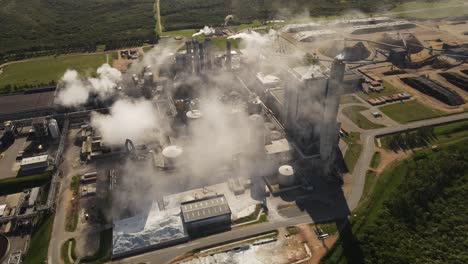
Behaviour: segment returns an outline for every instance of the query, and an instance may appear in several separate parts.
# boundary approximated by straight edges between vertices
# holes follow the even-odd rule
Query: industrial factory
[[[1,145],[0,172],[6,177],[28,177],[47,174],[44,184],[0,196],[0,222],[5,233],[23,222],[15,218],[52,211],[56,205],[55,194],[61,173],[65,172],[74,186],[64,187],[71,197],[70,208],[66,208],[66,228],[84,230],[93,225],[112,226],[111,259],[117,259],[186,242],[193,239],[263,221],[262,217],[274,220],[283,219],[278,208],[293,205],[301,198],[313,196],[313,200],[322,202],[340,218],[349,214],[345,198],[335,195],[342,192],[343,177],[354,172],[343,161],[349,143],[339,139],[348,134],[337,119],[342,113],[340,96],[358,92],[355,104],[364,104],[379,123],[380,107],[394,104],[419,101],[454,114],[466,107],[468,82],[466,65],[459,58],[466,55],[466,45],[435,39],[415,22],[385,17],[372,17],[328,22],[313,22],[287,25],[277,29],[250,29],[235,33],[228,30],[216,35],[208,26],[190,38],[174,38],[177,48],[168,49],[155,47],[142,58],[138,49],[120,50],[120,56],[132,61],[120,71],[108,64],[102,65],[91,78],[68,69],[57,86],[31,92],[0,97]],[[15,106],[10,98],[19,98]]]

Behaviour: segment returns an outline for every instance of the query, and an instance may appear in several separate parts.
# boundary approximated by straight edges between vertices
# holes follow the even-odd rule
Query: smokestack
[[[192,63],[192,46],[190,41],[186,41],[185,43],[186,47],[186,57],[185,61],[184,70],[189,71],[187,72],[191,73],[193,72]]]
[[[198,43],[199,49],[199,55],[200,67],[200,71],[202,71],[202,73],[205,67],[205,58],[204,47],[203,43],[199,42],[201,43]]]
[[[193,62],[196,75],[197,74],[199,74],[200,70],[199,56],[198,47],[198,41],[194,40],[193,41]]]
[[[232,52],[231,43],[229,40],[226,43],[226,68],[229,70],[233,69],[232,68],[232,55],[231,50]]]
[[[211,38],[207,37],[205,39],[205,60],[206,68],[209,70],[211,70],[212,66],[211,43]]]
[[[186,54],[191,54],[192,52],[191,47],[191,43],[190,41],[186,41],[185,43],[186,49]]]

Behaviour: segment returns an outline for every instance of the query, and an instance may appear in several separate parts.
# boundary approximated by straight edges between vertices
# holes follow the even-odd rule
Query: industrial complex
[[[132,50],[120,53],[135,61],[121,72],[107,65],[96,72],[98,77],[63,78],[56,87],[47,87],[20,94],[0,96],[0,151],[0,178],[34,178],[34,185],[14,186],[11,191],[0,190],[0,231],[15,242],[0,263],[19,263],[29,244],[16,238],[22,235],[30,236],[40,217],[57,214],[54,226],[64,227],[73,237],[90,236],[76,244],[82,249],[99,248],[95,241],[101,230],[108,230],[111,237],[110,259],[119,261],[129,257],[187,244],[217,233],[234,232],[253,224],[303,221],[326,221],[346,217],[356,206],[362,191],[367,165],[362,157],[355,170],[348,168],[343,159],[350,144],[345,140],[349,131],[364,131],[362,125],[343,113],[340,97],[358,92],[354,104],[366,105],[365,116],[381,128],[401,125],[389,117],[381,118],[381,106],[417,101],[455,115],[466,110],[468,79],[466,36],[456,43],[449,33],[436,40],[429,29],[411,21],[383,17],[372,17],[328,22],[315,22],[246,30],[239,32],[223,31],[225,46],[215,46],[216,34],[209,33],[178,40],[171,50],[156,47],[141,58]],[[63,242],[70,237],[54,228],[50,255],[57,255]],[[77,91],[86,93],[84,100],[69,105],[63,96],[75,96]],[[361,141],[373,148],[376,132],[368,136],[363,132]],[[221,252],[215,251],[198,256],[212,258]],[[308,255],[306,251],[297,253],[296,261]],[[234,48],[236,40],[244,44]],[[206,246],[220,246],[217,241]],[[397,88],[388,94],[391,85]],[[361,187],[348,190],[349,185]]]

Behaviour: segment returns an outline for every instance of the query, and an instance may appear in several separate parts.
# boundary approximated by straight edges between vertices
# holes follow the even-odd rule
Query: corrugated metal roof
[[[32,164],[38,163],[45,162],[48,160],[48,155],[42,155],[40,156],[31,157],[27,158],[23,158],[21,161],[21,166]]]
[[[225,197],[222,195],[211,198],[200,200],[196,200],[191,202],[185,203],[181,205],[181,211],[183,215],[184,222],[187,223],[209,218],[226,214],[231,213],[229,206]]]

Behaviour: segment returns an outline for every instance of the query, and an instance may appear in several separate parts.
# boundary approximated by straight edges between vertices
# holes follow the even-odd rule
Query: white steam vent
[[[186,113],[186,117],[190,120],[195,120],[199,119],[203,116],[201,112],[202,111],[196,110],[190,110]]]
[[[175,165],[180,163],[180,158],[183,153],[183,149],[180,147],[175,145],[171,145],[163,149],[162,153],[164,160],[164,165],[167,169],[171,169],[175,167]]]
[[[281,186],[290,186],[294,185],[295,179],[294,170],[292,166],[288,165],[283,165],[279,167],[278,172],[278,181]]]

